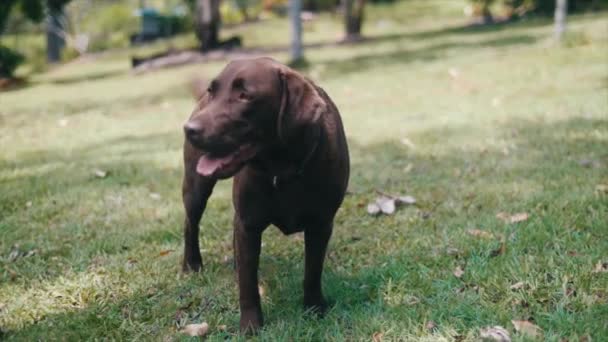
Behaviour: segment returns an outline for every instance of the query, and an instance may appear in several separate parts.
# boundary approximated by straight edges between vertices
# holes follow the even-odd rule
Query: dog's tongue
[[[223,166],[231,162],[233,158],[233,155],[229,155],[224,157],[218,158],[209,157],[208,155],[203,155],[198,161],[196,169],[198,173],[204,176],[211,176],[219,169]]]

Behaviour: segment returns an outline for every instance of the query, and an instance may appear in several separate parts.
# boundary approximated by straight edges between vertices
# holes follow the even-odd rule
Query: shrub
[[[8,48],[0,45],[0,78],[12,78],[17,67],[22,64],[25,60],[24,56],[19,53]]]

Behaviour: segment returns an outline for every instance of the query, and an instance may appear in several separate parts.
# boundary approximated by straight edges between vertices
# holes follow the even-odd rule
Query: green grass
[[[608,195],[600,185],[608,185],[608,17],[607,13],[571,17],[569,41],[563,46],[553,45],[551,22],[539,19],[505,26],[476,29],[458,28],[463,22],[457,6],[432,13],[440,5],[457,1],[436,1],[410,8],[405,1],[391,7],[374,7],[365,31],[375,39],[359,45],[314,47],[305,51],[312,66],[306,72],[329,92],[343,115],[351,149],[352,171],[349,193],[337,217],[324,279],[326,294],[334,304],[325,319],[310,318],[302,311],[303,242],[300,236],[284,237],[274,228],[265,233],[260,273],[266,322],[258,340],[370,340],[375,332],[382,332],[385,340],[476,340],[482,327],[499,325],[508,329],[515,341],[527,338],[515,332],[511,320],[531,320],[542,329],[546,341],[576,340],[586,335],[599,342],[608,337],[608,272],[593,272],[597,262],[608,262]],[[193,73],[212,78],[225,62],[189,66],[133,76],[123,52],[69,64],[32,78],[29,87],[0,94],[0,335],[1,340],[162,340],[187,339],[177,332],[183,325],[205,321],[211,325],[211,340],[238,339],[238,299],[231,262],[231,220],[230,181],[223,182],[215,191],[202,224],[201,239],[205,269],[200,275],[180,274],[182,211],[180,195],[182,124],[194,105],[187,87]],[[375,190],[416,196],[418,205],[400,209],[394,216],[369,217],[364,206],[376,197]],[[242,32],[252,45],[286,43],[287,22],[275,21],[230,30],[227,34]],[[329,42],[338,37],[340,25],[327,16],[308,27],[306,42]],[[529,213],[528,221],[507,225],[495,217],[499,213]],[[466,234],[470,228],[491,232],[490,239]],[[461,279],[451,274],[458,265],[465,270]],[[106,178],[95,177],[96,168],[109,172]],[[509,289],[516,282],[526,283],[522,289]],[[503,240],[507,250],[495,256]],[[431,332],[425,326],[431,320],[437,325]],[[274,56],[285,61],[287,56],[281,52]]]

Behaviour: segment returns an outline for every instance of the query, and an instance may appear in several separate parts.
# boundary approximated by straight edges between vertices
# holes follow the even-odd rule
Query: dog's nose
[[[187,137],[191,139],[201,135],[202,131],[201,127],[197,125],[190,122],[189,122],[184,125],[184,132],[186,136]]]

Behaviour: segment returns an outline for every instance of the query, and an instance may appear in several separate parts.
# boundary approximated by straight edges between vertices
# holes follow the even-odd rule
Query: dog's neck
[[[277,144],[277,148],[268,151],[252,161],[252,165],[258,170],[267,174],[271,180],[273,187],[278,188],[283,184],[296,180],[304,175],[306,168],[315,157],[319,150],[319,145],[322,144],[322,136],[320,127],[315,126],[305,133],[303,139],[297,139],[305,143],[297,143]]]

